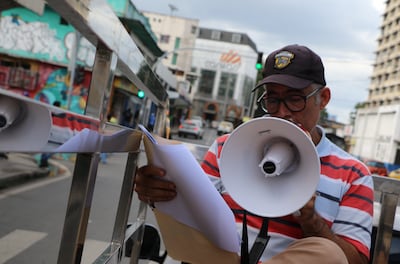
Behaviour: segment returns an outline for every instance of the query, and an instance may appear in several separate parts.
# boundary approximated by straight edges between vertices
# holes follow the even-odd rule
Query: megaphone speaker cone
[[[2,91],[0,94],[0,152],[19,152],[38,152],[47,144],[52,123],[51,114],[49,110],[40,103],[27,98]]]
[[[249,212],[266,217],[278,217],[288,215],[302,208],[315,192],[320,176],[320,164],[317,152],[313,143],[303,130],[291,122],[279,118],[269,117],[260,117],[246,122],[235,129],[224,144],[220,159],[220,169],[221,179],[227,191],[238,204]]]

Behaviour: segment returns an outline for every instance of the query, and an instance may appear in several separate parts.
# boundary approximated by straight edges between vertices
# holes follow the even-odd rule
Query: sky
[[[380,35],[380,27],[385,6],[385,0],[277,0],[232,0],[228,1],[204,0],[200,1],[192,0],[130,0],[140,11],[149,11],[194,19],[198,19],[200,27],[219,29],[230,31],[245,33],[255,42],[258,51],[264,52],[265,56],[269,53],[288,44],[297,44],[306,45],[320,55],[325,66],[325,71],[327,86],[331,88],[332,98],[327,107],[327,111],[331,118],[343,123],[349,123],[349,116],[357,103],[367,100],[369,87],[377,45],[377,39]],[[174,5],[178,9],[172,12],[169,5]]]

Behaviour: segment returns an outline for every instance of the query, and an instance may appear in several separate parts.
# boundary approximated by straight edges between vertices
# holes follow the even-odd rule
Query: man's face
[[[311,132],[315,127],[318,121],[320,112],[326,105],[329,101],[330,95],[329,89],[325,87],[314,93],[313,92],[317,88],[314,86],[310,86],[303,89],[295,89],[277,84],[267,84],[265,98],[275,98],[277,103],[277,108],[273,108],[273,112],[269,115],[291,121],[297,124],[301,124],[306,130]],[[296,109],[296,107],[300,107],[301,111],[292,111],[288,108]],[[312,95],[304,101],[303,98],[308,95]],[[286,99],[286,103],[288,106],[281,100]],[[304,103],[304,110],[302,107]]]

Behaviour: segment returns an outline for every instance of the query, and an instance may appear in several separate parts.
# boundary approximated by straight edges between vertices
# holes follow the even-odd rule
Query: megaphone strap
[[[269,219],[265,217],[263,217],[262,227],[261,227],[260,231],[255,240],[249,254],[249,263],[254,263],[254,264],[258,263],[258,262],[262,255],[265,249],[270,237],[266,234],[268,234],[268,227]]]
[[[241,264],[248,264],[249,262],[248,240],[247,221],[247,213],[244,209],[243,211],[242,230],[242,235],[241,254]]]
[[[242,225],[242,233],[241,256],[241,264],[257,264],[263,253],[269,240],[268,232],[268,228],[269,218],[265,217],[262,217],[263,221],[262,220],[262,225],[250,251],[250,253],[248,249],[248,242],[247,219],[247,215],[258,216],[242,209],[231,209],[236,214],[243,214]]]

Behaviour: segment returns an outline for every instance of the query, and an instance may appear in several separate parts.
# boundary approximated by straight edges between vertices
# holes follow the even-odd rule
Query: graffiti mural
[[[37,56],[51,60],[62,61],[65,53],[60,40],[56,38],[56,34],[55,30],[50,29],[48,24],[41,22],[32,22],[28,23],[22,20],[16,13],[11,16],[2,17],[0,24],[0,48],[7,50],[17,50],[24,54],[32,53],[37,55]]]
[[[92,67],[94,63],[96,49],[95,48],[88,40],[82,37],[80,37],[78,43],[78,49],[76,57],[76,60],[80,62],[89,67]],[[67,54],[66,55],[69,61],[71,59],[74,42],[75,35],[74,32],[70,32],[65,36],[64,43],[67,50]]]
[[[36,99],[49,104],[54,104],[54,102],[59,102],[63,108],[67,109],[80,114],[84,113],[90,81],[91,73],[84,71],[84,82],[73,85],[72,91],[69,91],[70,87],[69,76],[67,67],[71,58],[73,47],[75,34],[75,30],[71,25],[60,23],[60,16],[47,7],[42,17],[24,8],[15,8],[2,12],[0,23],[0,53],[4,52],[10,56],[15,55],[17,56],[15,61],[21,61],[21,58],[25,58],[24,63],[30,65],[30,69],[21,69],[18,64],[3,66],[0,70],[0,74],[4,73],[0,81],[2,86],[13,91]],[[92,67],[95,55],[95,48],[89,41],[84,38],[80,38],[77,53],[76,62],[87,67]],[[35,81],[30,83],[29,90],[26,85],[19,85],[19,83],[26,84],[28,77]],[[17,75],[10,73],[19,73]]]
[[[85,86],[81,85],[74,85],[72,90],[70,94],[68,94],[69,86],[70,86],[67,69],[61,68],[55,70],[50,73],[43,88],[35,94],[35,100],[36,99],[49,104],[54,104],[55,102],[59,102],[62,108],[66,108],[72,111],[80,114],[84,114],[87,98],[88,90]],[[68,106],[68,96],[70,96],[70,104],[69,109]]]

